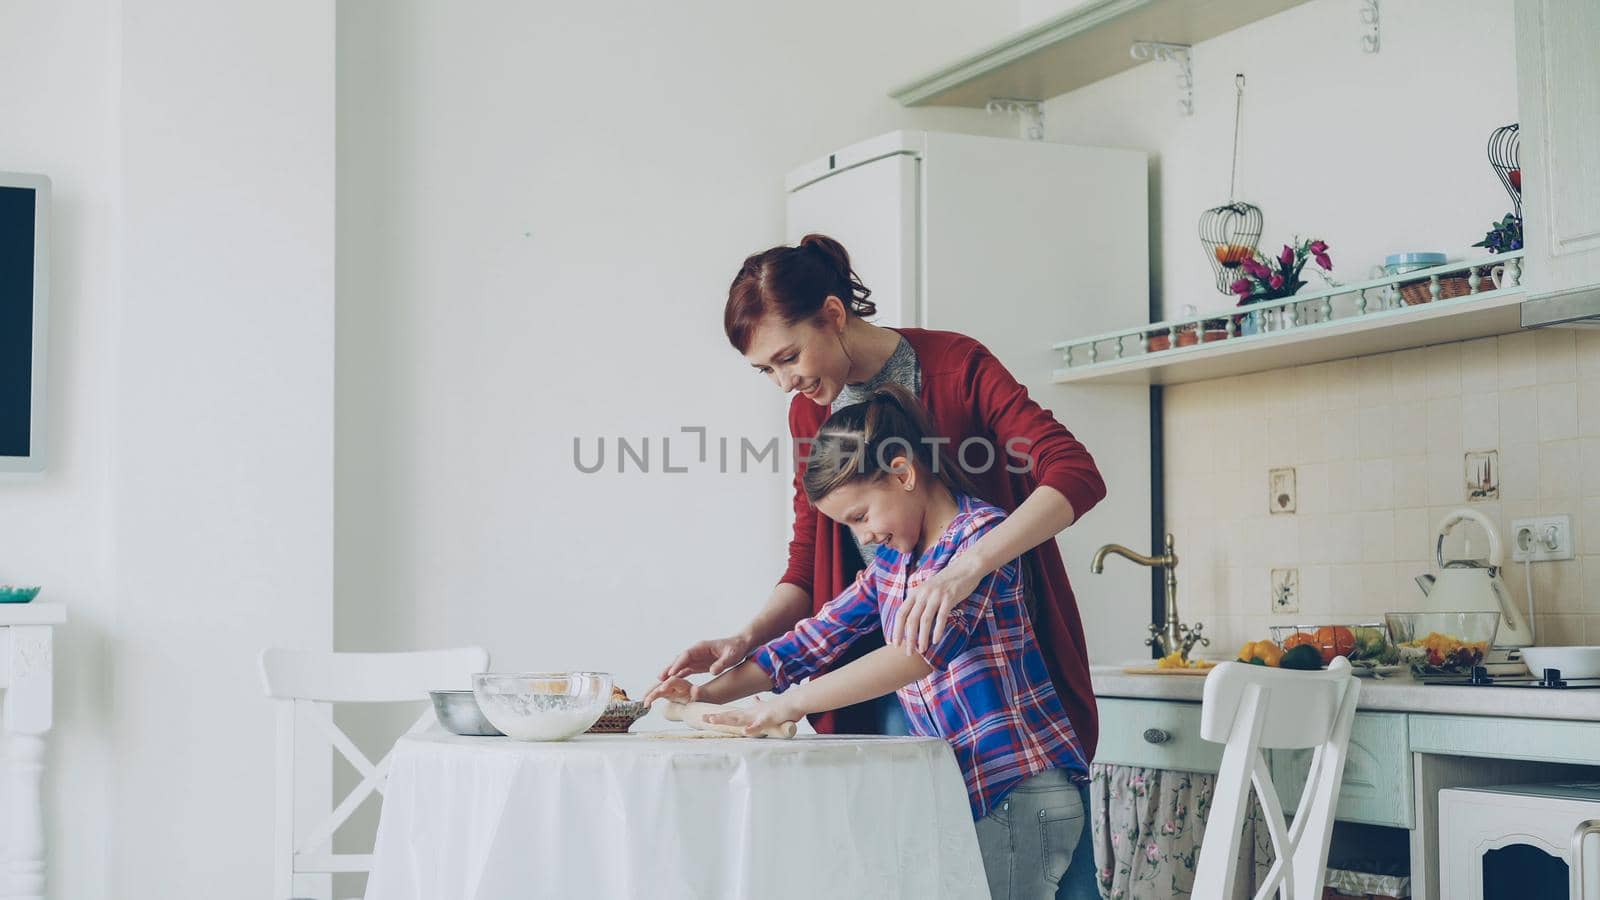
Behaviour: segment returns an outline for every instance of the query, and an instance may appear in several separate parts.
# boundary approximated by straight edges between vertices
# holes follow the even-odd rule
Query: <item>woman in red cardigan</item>
[[[895,381],[915,393],[932,418],[936,431],[949,439],[946,456],[962,465],[984,499],[1007,510],[1007,519],[920,587],[911,600],[904,633],[888,636],[892,642],[924,647],[941,632],[945,615],[971,594],[982,578],[1021,556],[1028,579],[1028,606],[1050,675],[1087,756],[1092,759],[1098,731],[1083,628],[1055,537],[1105,496],[1105,485],[1089,453],[978,341],[960,334],[909,328],[887,329],[866,321],[876,310],[841,245],[822,235],[808,235],[795,247],[782,246],[748,257],[731,285],[725,312],[726,335],[752,366],[793,397],[788,422],[801,451],[833,408],[860,400],[885,381]],[[873,548],[858,546],[850,530],[817,513],[806,500],[796,471],[793,532],[787,568],[763,609],[737,635],[695,643],[662,672],[662,678],[723,670],[739,663],[756,647],[789,631],[799,620],[813,614],[850,584]],[[816,716],[811,722],[820,733],[879,733],[886,730],[883,701]],[[837,666],[882,645],[862,639]]]

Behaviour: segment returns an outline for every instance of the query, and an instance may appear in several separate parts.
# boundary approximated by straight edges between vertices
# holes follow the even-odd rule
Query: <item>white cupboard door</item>
[[[1600,5],[1591,0],[1520,0],[1516,5],[1517,60],[1521,125],[1520,146],[1528,271],[1526,282],[1535,293],[1566,290],[1600,284],[1600,151],[1600,52],[1595,51],[1600,34]]]
[[[878,306],[874,323],[890,327],[918,325],[917,251],[918,241],[918,159],[905,153],[888,156],[830,174],[788,194],[787,235],[792,244],[808,233],[823,233],[840,241],[850,254],[853,267],[872,293],[870,300]]]

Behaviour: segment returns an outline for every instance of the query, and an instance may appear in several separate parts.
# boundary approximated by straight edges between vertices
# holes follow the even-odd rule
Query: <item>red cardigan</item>
[[[970,477],[984,499],[1011,512],[1040,484],[1050,485],[1064,495],[1080,518],[1105,496],[1106,487],[1089,453],[1048,410],[1042,408],[988,350],[976,340],[957,333],[907,328],[895,329],[912,344],[923,376],[919,397],[939,434],[952,439],[946,450],[953,453],[965,438],[980,436],[995,442],[997,464]],[[1088,759],[1092,759],[1097,742],[1098,724],[1082,624],[1056,541],[1048,540],[1030,552],[1036,618],[1033,624],[1050,676]],[[845,528],[814,510],[801,487],[802,468],[795,476],[794,531],[789,547],[789,565],[780,582],[793,584],[812,595],[813,613],[844,590],[855,578],[858,555]],[[871,706],[864,704],[810,717],[814,728],[825,733],[874,733],[878,728]],[[814,438],[828,411],[799,394],[792,401],[788,423],[796,440]],[[1009,440],[1031,438],[1031,443],[1018,442],[1033,460],[1030,473],[1009,473],[1005,467],[1020,468],[1018,458],[1005,456]],[[836,665],[842,665],[883,645],[880,634],[859,641]],[[982,457],[974,449],[968,456],[976,465]]]

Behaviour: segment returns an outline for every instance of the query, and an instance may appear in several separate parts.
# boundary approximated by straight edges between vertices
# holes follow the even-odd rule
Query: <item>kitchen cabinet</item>
[[[1392,713],[1358,712],[1353,725],[1347,760],[1336,811],[1336,820],[1408,828],[1414,824],[1407,715]],[[1273,751],[1269,754],[1269,766],[1274,784],[1286,813],[1294,813],[1305,785],[1311,750]]]
[[[1600,142],[1600,54],[1594,49],[1600,37],[1600,5],[1590,0],[1516,0],[1515,30],[1520,127],[1520,154],[1527,257],[1525,284],[1532,296],[1600,286],[1600,156],[1594,149]]]

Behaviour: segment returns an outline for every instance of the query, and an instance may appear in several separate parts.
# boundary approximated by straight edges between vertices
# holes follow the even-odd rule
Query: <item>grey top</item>
[[[876,389],[888,383],[894,383],[918,396],[922,380],[919,361],[911,344],[902,335],[898,344],[878,373],[860,384],[846,384],[830,405],[830,413],[850,405],[868,400]],[[862,543],[855,536],[855,531],[849,531],[861,554],[863,561],[870,564],[876,553],[876,545]]]

